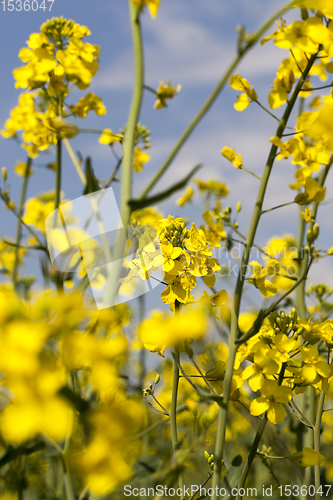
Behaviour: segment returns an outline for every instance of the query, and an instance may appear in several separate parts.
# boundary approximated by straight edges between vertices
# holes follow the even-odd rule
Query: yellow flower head
[[[296,462],[303,467],[307,467],[316,465],[322,463],[325,459],[325,457],[319,452],[312,449],[308,447],[307,447],[302,450],[289,456],[289,459]]]
[[[148,154],[143,152],[140,148],[136,147],[134,148],[133,163],[133,170],[136,172],[141,172],[143,168],[143,164],[147,162],[150,158]]]
[[[188,339],[198,339],[202,338],[207,328],[207,323],[203,309],[196,309],[189,313],[177,315],[167,315],[156,311],[150,319],[141,324],[138,334],[141,341],[146,349],[156,352],[162,353],[167,346],[174,346],[179,344]]]
[[[257,416],[267,411],[267,418],[274,424],[279,424],[285,419],[286,413],[282,405],[282,404],[287,403],[292,399],[292,391],[289,387],[278,385],[277,380],[265,380],[261,388],[262,396],[253,400],[250,406],[250,413],[255,416]]]
[[[102,134],[100,138],[99,137],[99,142],[103,144],[112,144],[115,142],[121,142],[123,135],[121,134],[116,134],[110,129],[104,129]]]
[[[153,18],[156,17],[159,6],[160,0],[132,0],[132,3],[142,8],[145,6],[148,8],[150,13]]]
[[[235,150],[228,147],[224,147],[221,152],[222,156],[223,156],[232,163],[232,165],[236,168],[241,169],[243,165],[242,159],[241,155],[236,153]]]
[[[195,179],[194,182],[198,185],[200,192],[214,195],[217,197],[225,197],[229,192],[229,190],[226,184],[215,180],[210,180],[206,181],[199,179]]]
[[[180,206],[183,206],[191,200],[194,194],[194,192],[192,188],[190,187],[188,187],[186,192],[182,197],[178,199],[176,203]]]
[[[15,173],[21,177],[27,174],[29,176],[31,176],[33,173],[32,169],[30,167],[28,173],[27,171],[27,162],[18,161],[14,167],[14,171],[17,172]]]
[[[257,97],[256,93],[253,87],[251,87],[248,81],[240,75],[238,74],[230,76],[230,85],[233,89],[242,91],[244,93],[237,97],[237,101],[234,105],[234,108],[239,111],[246,109],[249,105],[251,101],[256,101]]]
[[[181,85],[179,84],[176,86],[171,86],[171,82],[169,79],[166,85],[163,81],[160,81],[159,87],[158,88],[156,92],[157,101],[155,102],[154,107],[156,109],[160,109],[164,107],[167,107],[166,99],[170,99],[174,97],[177,93],[179,93],[181,89]]]
[[[308,207],[306,207],[304,211],[305,212],[300,212],[301,215],[307,224],[309,222],[314,222],[314,219],[312,217],[312,213],[310,208]]]

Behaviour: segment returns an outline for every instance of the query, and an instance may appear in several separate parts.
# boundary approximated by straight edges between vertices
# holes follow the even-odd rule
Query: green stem
[[[279,205],[266,210],[264,210],[263,209],[262,214],[270,212],[283,207],[290,205],[295,203],[295,201],[290,201],[292,202],[289,202],[282,204]]]
[[[76,496],[74,490],[73,484],[69,468],[68,467],[66,459],[63,458],[64,479],[65,488],[67,500],[76,500]]]
[[[20,222],[30,233],[36,240],[41,247],[45,248],[45,246],[42,242],[38,236],[23,220],[15,209],[16,208],[10,208],[11,211]]]
[[[24,206],[25,201],[27,192],[28,178],[30,174],[30,170],[32,161],[29,157],[26,164],[26,168],[24,174],[21,191],[19,208],[18,212],[19,218],[17,222],[16,236],[15,257],[13,272],[13,284],[16,291],[17,291],[17,277],[19,262],[19,254],[21,238],[22,231],[22,227],[21,220],[23,216]]]
[[[56,147],[56,172],[55,189],[54,208],[53,225],[53,229],[55,229],[57,221],[58,210],[60,202],[61,192],[61,179],[62,157],[62,141],[58,136]],[[55,283],[58,293],[63,293],[63,281],[60,273],[56,278]]]
[[[130,14],[133,40],[134,62],[134,85],[131,104],[129,113],[124,141],[121,186],[121,201],[120,208],[121,216],[124,226],[127,226],[130,216],[130,209],[128,202],[132,196],[132,160],[135,141],[135,133],[137,124],[139,117],[142,100],[144,76],[144,68],[143,51],[141,31],[139,12],[139,8],[130,0],[129,1]]]
[[[276,120],[279,121],[281,120],[278,117],[272,113],[257,100],[253,101],[255,102],[267,113]]]
[[[277,147],[273,144],[271,147],[267,162],[263,173],[251,222],[243,253],[242,262],[238,275],[232,311],[231,312],[231,329],[229,343],[229,354],[227,362],[223,391],[223,397],[225,405],[219,407],[217,429],[215,452],[215,463],[213,479],[213,487],[214,493],[211,500],[217,500],[216,490],[220,485],[222,456],[224,447],[228,413],[228,404],[230,396],[234,363],[237,350],[238,326],[238,322],[242,293],[245,280],[246,270],[256,232],[261,215],[264,198],[268,182],[277,152]],[[283,115],[276,132],[276,137],[281,138],[299,93],[316,58],[317,54],[313,54],[309,60],[305,69],[296,86]]]
[[[311,424],[313,424],[313,429],[309,429],[309,431],[306,435],[305,440],[305,446],[313,449],[314,443],[314,431],[316,415],[316,392],[315,388],[311,386],[309,391],[307,395],[308,395],[308,419]],[[309,486],[311,482],[311,472],[312,468],[308,467],[305,472],[305,477],[306,485]],[[309,469],[310,473],[308,475],[307,472]]]
[[[320,394],[319,398],[317,411],[315,424],[314,437],[313,441],[314,443],[314,449],[318,452],[320,452],[320,438],[321,420],[323,409],[325,397],[324,390]],[[314,467],[315,471],[315,489],[316,491],[315,500],[320,500],[321,496],[318,491],[320,487],[320,464],[316,464]]]
[[[228,69],[206,101],[180,137],[172,150],[158,171],[137,199],[144,199],[162,176],[174,159],[190,135],[213,104],[237,66],[249,49],[256,44],[256,43],[273,22],[283,13],[294,4],[294,0],[293,0],[284,7],[271,16],[253,35],[249,42],[241,49]]]
[[[178,447],[177,422],[177,402],[179,382],[179,371],[180,357],[179,350],[175,348],[174,359],[174,367],[173,376],[172,395],[170,416],[170,422],[171,438],[173,450],[174,457],[176,462],[176,455]],[[184,481],[183,474],[179,473],[178,477],[179,487],[184,491]]]
[[[255,457],[257,453],[258,446],[259,444],[268,420],[265,412],[265,415],[261,418],[259,426],[254,440],[251,446],[251,448],[244,467],[242,473],[242,474],[238,488],[239,489],[244,487],[250,468]],[[236,500],[241,500],[242,496],[238,492]],[[275,458],[280,458],[279,456]]]
[[[259,180],[261,180],[261,178],[253,172],[247,169],[243,166],[241,167],[240,168],[240,169],[245,171],[253,176]]]
[[[55,191],[55,195],[54,210],[57,210],[59,206],[60,201],[61,183],[61,172],[62,150],[62,142],[60,138],[59,137],[57,141],[56,156],[56,178]]]
[[[87,182],[86,176],[85,175],[78,160],[77,159],[75,154],[67,138],[66,137],[63,141],[66,149],[71,159],[75,169],[84,187],[86,186]]]
[[[298,291],[297,300],[298,314],[302,320],[306,320],[307,316],[305,301],[305,282],[303,282],[300,287]],[[323,187],[330,169],[333,163],[333,156],[332,154],[329,161],[323,170],[319,178],[318,183],[321,187]],[[300,256],[303,250],[302,246],[305,230],[305,222],[302,217],[303,222],[300,220],[299,227],[299,235],[298,248],[299,254]],[[308,245],[306,245],[300,271],[301,273],[307,267],[310,254],[309,250]],[[319,205],[319,203],[314,203],[311,216],[312,220],[309,225],[309,229],[313,230]]]
[[[124,140],[122,165],[121,186],[120,215],[125,231],[120,231],[115,246],[114,257],[114,261],[120,261],[123,255],[125,249],[127,228],[130,218],[131,210],[128,203],[132,196],[132,161],[135,142],[135,132],[139,117],[141,107],[143,91],[144,71],[143,49],[141,32],[140,17],[140,8],[129,0],[129,7],[133,42],[134,64],[134,84],[131,103]],[[105,297],[105,304],[112,305],[117,294],[119,283],[120,266],[112,271],[112,276],[108,276]]]
[[[320,441],[321,421],[323,410],[325,398],[325,392],[322,390],[320,394],[319,399],[316,418],[314,434],[314,449],[318,452],[320,452]],[[320,500],[321,496],[319,492],[320,485],[320,464],[315,464],[315,492],[316,490],[315,500]],[[333,360],[333,350],[329,357],[329,364],[331,364]]]
[[[314,88],[308,89],[302,89],[302,91],[309,92],[328,88],[332,88],[333,84],[332,83],[328,85],[327,85]]]

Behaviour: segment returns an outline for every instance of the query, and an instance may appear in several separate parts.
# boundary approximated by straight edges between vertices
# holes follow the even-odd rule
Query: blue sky
[[[261,0],[181,0],[162,0],[158,18],[152,20],[147,11],[142,18],[145,54],[146,84],[156,88],[161,79],[165,81],[170,78],[173,84],[182,84],[182,90],[166,109],[153,110],[154,96],[145,91],[140,121],[152,131],[151,159],[142,172],[134,175],[133,194],[139,194],[171,149],[177,138],[200,107],[226,69],[236,53],[236,25],[244,25],[248,32],[254,31],[284,2]],[[99,0],[95,2],[84,0],[54,0],[51,12],[39,10],[35,12],[0,11],[0,49],[1,75],[0,126],[4,124],[12,108],[16,106],[21,89],[15,89],[11,70],[21,65],[17,56],[31,32],[36,32],[46,19],[62,15],[88,27],[92,33],[86,40],[101,47],[100,68],[89,90],[102,97],[108,111],[106,115],[98,117],[92,113],[78,124],[83,127],[108,128],[116,131],[126,123],[132,88],[132,49],[127,0]],[[205,164],[198,177],[205,179],[212,178],[227,182],[231,193],[224,203],[235,207],[238,200],[242,200],[243,208],[239,221],[242,232],[246,233],[257,193],[258,181],[245,172],[234,169],[221,155],[222,146],[230,146],[242,154],[245,166],[260,175],[264,167],[270,145],[267,140],[275,134],[276,122],[253,104],[241,114],[232,108],[238,92],[226,87],[212,109],[192,135],[154,191],[159,191],[183,177],[197,163]],[[256,90],[260,101],[267,106],[267,96],[279,64],[288,53],[275,47],[271,42],[263,46],[258,45],[250,51],[236,71],[249,80]],[[98,143],[98,136],[83,134],[72,140],[73,149],[85,157],[90,154],[97,177],[107,178],[116,164],[108,147]],[[271,236],[297,231],[297,207],[293,206],[263,216],[256,241],[262,246]],[[264,208],[291,201],[296,194],[287,187],[294,180],[294,167],[287,161],[276,162]],[[12,196],[17,201],[21,183],[11,169],[18,160],[25,160],[25,152],[14,142],[0,137],[1,166],[6,166],[9,172]],[[71,163],[64,150],[62,188],[68,200],[82,195],[82,186]],[[40,167],[35,167],[35,175],[29,181],[28,197],[53,188],[55,174]],[[164,214],[186,216],[192,221],[202,223],[200,213],[191,208],[180,209],[173,204],[179,194],[161,205]],[[16,222],[13,216],[0,205],[0,233],[9,236],[14,235]],[[321,232],[322,247],[327,248],[332,245],[330,226],[327,221]],[[328,258],[316,267],[319,279],[325,279],[332,268]],[[333,207],[329,203],[320,209],[320,216],[329,218]],[[39,157],[38,163],[53,161],[51,155]],[[332,182],[330,182],[326,199],[332,198]],[[33,267],[37,265],[38,259],[36,255],[31,262]],[[79,99],[77,93],[72,103]],[[329,283],[333,287],[332,276]],[[293,13],[286,17],[292,19]],[[282,110],[277,110],[278,117]]]

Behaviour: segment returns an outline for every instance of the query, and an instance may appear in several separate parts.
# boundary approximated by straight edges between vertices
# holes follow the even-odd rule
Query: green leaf
[[[223,397],[217,394],[213,394],[207,391],[199,386],[195,385],[195,388],[199,396],[204,397],[202,398],[210,399],[218,403],[219,406],[226,408],[226,405],[223,400]]]
[[[241,477],[243,468],[241,455],[236,455],[232,461],[231,465],[226,474],[222,482],[221,487],[226,489],[228,493],[222,498],[231,498],[231,489],[238,487]]]
[[[85,188],[83,192],[84,195],[92,193],[100,190],[100,186],[99,185],[92,166],[90,157],[87,157],[85,163],[85,172],[87,183]]]
[[[29,447],[30,446],[21,445],[15,448],[13,446],[9,446],[6,452],[1,456],[0,461],[0,467],[1,467],[23,455],[29,455],[38,451],[43,450],[46,446],[44,442],[39,441]]]
[[[251,338],[258,333],[260,329],[265,318],[263,309],[262,308],[259,312],[257,317],[250,329],[240,337],[240,338],[236,340],[236,344],[239,345],[243,343]]]
[[[132,211],[150,206],[159,202],[171,196],[175,192],[181,189],[186,186],[186,185],[194,174],[202,167],[202,163],[193,168],[189,174],[182,180],[178,182],[166,190],[151,197],[140,200],[132,199],[128,201],[128,203]]]

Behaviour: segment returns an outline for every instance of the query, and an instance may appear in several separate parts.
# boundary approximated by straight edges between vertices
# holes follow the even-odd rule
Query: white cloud
[[[156,86],[159,80],[170,78],[176,83],[181,83],[187,87],[214,84],[221,78],[236,54],[237,35],[234,25],[228,25],[228,17],[232,17],[232,22],[235,22],[231,11],[221,18],[221,29],[212,26],[208,23],[203,24],[200,18],[195,19],[187,15],[188,6],[180,3],[172,3],[167,8],[161,9],[161,15],[153,22],[145,21],[144,26],[146,77],[147,83]],[[132,64],[132,50],[129,45],[118,51],[117,55],[108,68],[101,69],[95,80],[96,89],[122,90],[131,88],[133,75]],[[248,76],[253,77],[273,74],[284,55],[270,43],[264,46],[258,45],[247,54],[236,71],[241,71]],[[252,16],[260,6],[260,1],[254,11],[251,3]],[[212,14],[217,9],[209,3]]]

